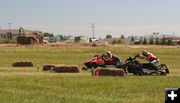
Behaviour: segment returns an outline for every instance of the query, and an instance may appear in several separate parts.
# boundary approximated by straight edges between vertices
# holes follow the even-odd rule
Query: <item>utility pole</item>
[[[174,45],[176,45],[175,36],[175,32],[173,32],[173,41]]]
[[[95,37],[95,30],[94,32],[95,25],[96,24],[92,23],[92,28],[93,40]]]
[[[13,23],[8,23],[9,27],[9,31],[10,33],[11,25]]]
[[[11,33],[10,28],[11,30],[11,24],[13,23],[10,22],[8,23],[9,27],[9,33],[7,35],[8,40],[12,39],[11,38]]]

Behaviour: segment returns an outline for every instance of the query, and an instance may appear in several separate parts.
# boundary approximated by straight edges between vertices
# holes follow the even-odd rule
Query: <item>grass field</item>
[[[180,58],[180,47],[176,46],[130,46],[126,45],[101,47],[95,47],[72,45],[59,45],[37,46],[27,46],[5,45],[0,45],[0,102],[5,103],[164,103],[164,92],[165,88],[170,87],[180,87],[180,66],[179,62]],[[83,73],[75,74],[58,74],[58,73],[38,71],[36,67],[30,68],[26,71],[22,68],[12,68],[11,66],[13,62],[18,61],[32,61],[35,65],[41,68],[43,64],[49,63],[56,64],[74,64],[82,66],[82,63],[93,56],[95,53],[101,54],[108,50],[110,50],[115,54],[121,57],[122,61],[131,55],[144,49],[149,50],[160,57],[161,63],[165,63],[169,66],[171,74],[167,76],[131,76],[133,75],[122,77],[92,77],[88,71]]]

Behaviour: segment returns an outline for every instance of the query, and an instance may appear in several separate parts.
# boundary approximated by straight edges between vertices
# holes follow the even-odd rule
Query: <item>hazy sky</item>
[[[8,28],[8,22],[12,22],[12,28],[16,28],[23,27],[26,29],[41,30],[45,32],[49,32],[61,34],[80,35],[84,35],[91,36],[92,32],[91,23],[95,23],[96,29],[95,27],[95,32],[96,36],[100,37],[104,37],[105,35],[110,34],[114,36],[119,36],[120,34],[131,35],[136,34],[140,35],[145,34],[150,34],[153,32],[157,32],[169,34],[173,34],[173,32],[180,36],[180,0],[0,0],[0,27],[3,29]]]

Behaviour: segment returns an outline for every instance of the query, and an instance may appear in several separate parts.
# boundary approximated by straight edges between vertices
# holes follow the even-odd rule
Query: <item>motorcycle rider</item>
[[[102,57],[105,61],[110,62],[114,62],[115,67],[116,66],[120,65],[120,59],[118,57],[113,55],[111,51],[107,51],[106,54],[103,54]]]
[[[153,69],[157,71],[158,69],[157,65],[159,62],[159,58],[153,54],[147,51],[148,50],[143,50],[141,54],[139,56],[140,59],[146,59],[149,63],[152,68]]]

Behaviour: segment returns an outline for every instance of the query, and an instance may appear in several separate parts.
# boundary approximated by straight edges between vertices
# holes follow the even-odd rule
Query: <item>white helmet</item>
[[[112,54],[112,52],[111,51],[107,51],[108,54]]]

